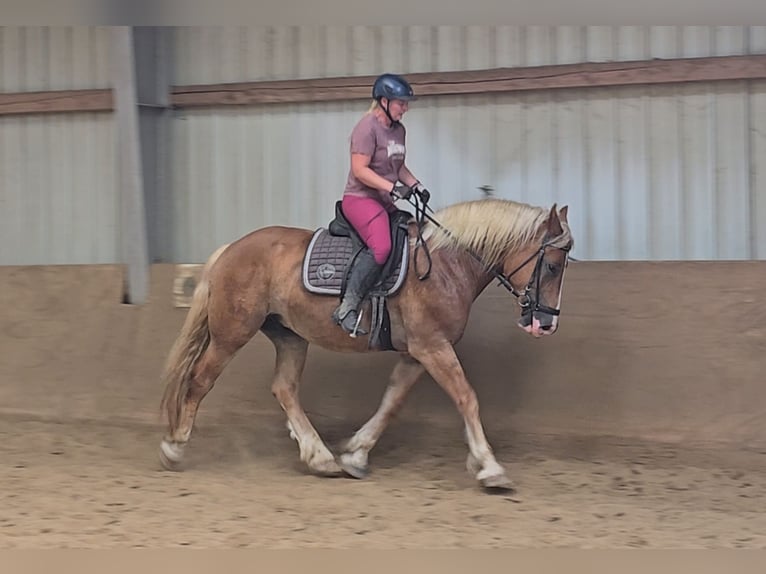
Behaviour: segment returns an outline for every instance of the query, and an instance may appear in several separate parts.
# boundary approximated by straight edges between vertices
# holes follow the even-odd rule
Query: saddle
[[[358,254],[368,248],[345,217],[342,210],[342,201],[337,201],[335,205],[335,216],[328,226],[316,229],[304,256],[302,271],[303,286],[311,293],[342,297],[345,290],[346,280]],[[395,350],[391,343],[390,320],[386,300],[400,289],[406,278],[409,262],[409,244],[408,223],[413,216],[408,211],[397,210],[389,215],[392,244],[391,254],[383,267],[378,281],[369,292],[367,297],[371,303],[371,323],[368,339],[368,347],[386,350]]]

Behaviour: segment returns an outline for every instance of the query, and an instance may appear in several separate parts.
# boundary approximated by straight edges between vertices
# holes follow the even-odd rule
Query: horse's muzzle
[[[552,335],[557,330],[558,324],[558,317],[542,312],[528,312],[523,313],[518,322],[518,326],[528,333],[537,338],[547,335]]]

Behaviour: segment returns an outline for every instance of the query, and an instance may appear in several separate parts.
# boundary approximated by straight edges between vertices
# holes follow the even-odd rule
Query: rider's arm
[[[409,187],[414,186],[419,181],[412,173],[404,162],[399,170],[398,178],[401,182]]]
[[[393,188],[393,184],[373,171],[369,166],[371,159],[369,155],[357,153],[351,153],[351,167],[354,177],[366,185],[379,191],[387,197]]]

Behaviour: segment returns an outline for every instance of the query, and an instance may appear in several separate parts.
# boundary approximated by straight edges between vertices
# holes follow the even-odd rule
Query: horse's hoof
[[[487,493],[494,494],[506,494],[515,492],[515,488],[513,483],[505,474],[501,474],[483,478],[480,481],[481,486]]]
[[[364,479],[369,475],[369,471],[367,463],[367,457],[360,455],[361,451],[352,452],[344,451],[337,458],[337,462],[347,475],[357,479]]]
[[[172,471],[177,471],[181,470],[181,465],[182,455],[178,448],[165,441],[162,441],[159,451],[159,459],[162,466],[165,470]]]
[[[318,464],[315,463],[310,466],[311,471],[318,476],[331,478],[334,477],[339,477],[344,475],[344,471],[334,460],[330,459],[331,460],[324,461]]]
[[[369,471],[368,467],[363,467],[346,462],[343,462],[341,458],[340,462],[340,466],[346,474],[353,478],[358,479],[366,479],[369,475]]]

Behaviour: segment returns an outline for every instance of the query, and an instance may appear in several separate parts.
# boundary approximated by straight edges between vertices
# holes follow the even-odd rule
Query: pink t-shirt
[[[403,125],[399,124],[392,127],[386,127],[371,113],[364,115],[355,126],[350,137],[350,153],[360,153],[372,157],[369,166],[374,172],[391,182],[392,186],[398,181],[398,173],[405,160],[406,150],[405,143],[406,131]],[[393,204],[389,194],[370,187],[359,181],[350,170],[344,194],[374,198],[386,205]]]

